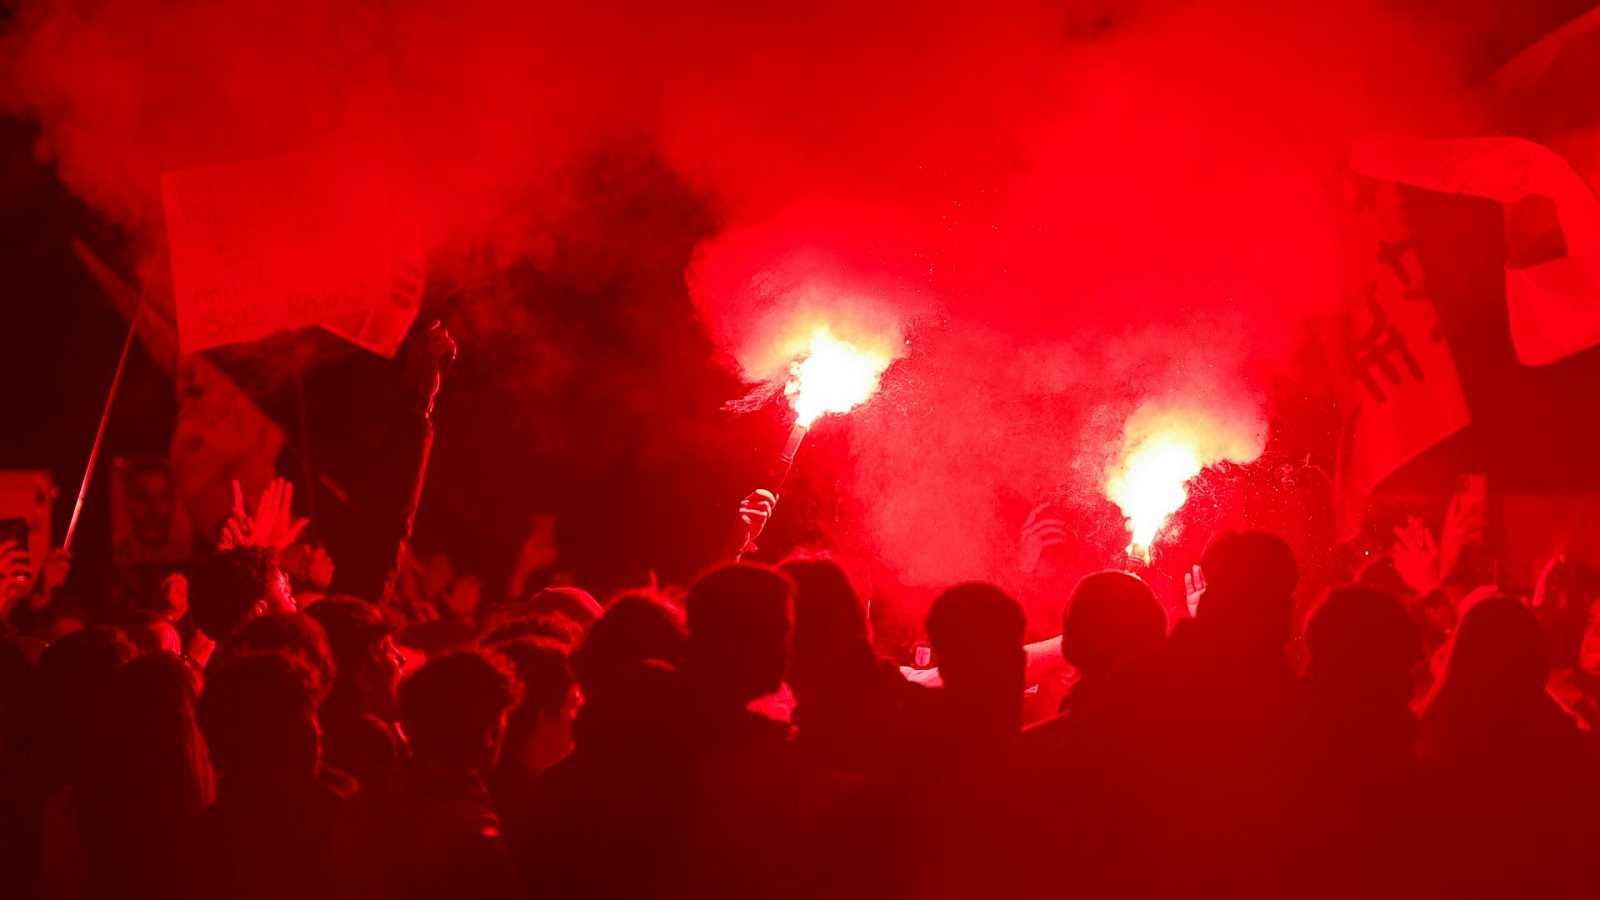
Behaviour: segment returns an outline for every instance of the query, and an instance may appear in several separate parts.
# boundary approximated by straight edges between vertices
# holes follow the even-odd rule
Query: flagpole
[[[97,427],[84,472],[62,544],[62,552],[70,552],[103,445],[111,412],[121,384],[144,310],[143,298],[129,320],[127,332]]]

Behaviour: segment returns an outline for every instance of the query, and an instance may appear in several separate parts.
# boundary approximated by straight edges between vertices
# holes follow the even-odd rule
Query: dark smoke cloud
[[[820,319],[904,353],[878,401],[854,415],[848,483],[861,519],[839,529],[914,584],[1003,571],[1012,556],[1016,523],[995,496],[1097,489],[1129,415],[1147,402],[1260,424],[1267,394],[1309,321],[1332,307],[1336,285],[1334,187],[1344,146],[1357,133],[1409,126],[1432,115],[1457,79],[1445,35],[1374,0],[1328,4],[1132,2],[908,2],[576,4],[186,0],[44,0],[20,5],[5,45],[9,105],[43,123],[42,147],[67,185],[151,249],[161,245],[159,173],[174,168],[309,150],[384,162],[419,212],[434,279],[469,280],[481,269],[549,259],[601,185],[569,177],[585,157],[615,144],[645,145],[702,198],[714,221],[684,277],[716,346],[753,379],[779,368],[773,350],[801,320]],[[628,253],[585,256],[602,284]]]

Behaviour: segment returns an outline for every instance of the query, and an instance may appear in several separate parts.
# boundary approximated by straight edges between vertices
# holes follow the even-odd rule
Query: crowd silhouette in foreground
[[[14,898],[403,898],[1600,897],[1600,759],[1580,708],[1595,699],[1593,597],[1565,598],[1562,614],[1488,591],[1463,599],[1445,649],[1432,666],[1413,611],[1393,595],[1363,585],[1333,589],[1306,620],[1304,667],[1288,657],[1297,563],[1281,539],[1253,531],[1217,537],[1199,562],[1205,586],[1192,615],[1174,622],[1145,581],[1120,571],[1090,573],[1061,599],[1061,652],[1075,676],[1058,716],[1024,726],[1029,681],[1023,608],[998,587],[972,582],[943,590],[925,616],[939,686],[916,683],[875,652],[866,606],[841,568],[824,558],[722,565],[700,576],[680,599],[634,590],[602,604],[576,588],[546,588],[487,617],[468,638],[416,665],[380,608],[358,597],[324,596],[300,609],[267,543],[239,534],[193,574],[184,626],[199,632],[185,644],[162,617],[85,627],[41,645],[14,636],[0,645],[4,821],[0,894]]]

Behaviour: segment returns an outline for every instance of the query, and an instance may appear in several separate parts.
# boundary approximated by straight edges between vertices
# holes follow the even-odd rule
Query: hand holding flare
[[[835,337],[826,326],[818,326],[812,333],[806,351],[791,364],[784,392],[796,416],[791,432],[781,452],[772,490],[760,489],[747,496],[741,503],[739,517],[743,535],[738,556],[754,550],[754,543],[775,510],[778,489],[785,482],[801,443],[810,426],[822,415],[847,413],[872,396],[878,389],[882,375],[892,360],[887,354],[867,350]]]

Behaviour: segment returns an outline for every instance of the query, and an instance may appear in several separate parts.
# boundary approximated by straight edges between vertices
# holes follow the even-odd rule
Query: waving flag
[[[1348,538],[1358,532],[1366,500],[1386,477],[1471,421],[1453,357],[1443,337],[1423,266],[1411,239],[1411,226],[1398,187],[1357,173],[1352,179],[1345,235],[1345,307],[1343,335],[1349,388],[1344,406],[1346,413],[1338,460],[1339,529]]]
[[[1533,141],[1510,137],[1485,137],[1459,140],[1387,140],[1362,142],[1354,150],[1352,167],[1368,177],[1443,193],[1488,198],[1506,207],[1507,262],[1505,272],[1506,304],[1516,356],[1525,365],[1547,365],[1600,343],[1600,204],[1588,181],[1557,153]]]
[[[347,153],[304,154],[170,171],[163,176],[163,194],[180,349],[184,355],[226,344],[252,341],[286,330],[321,325],[379,355],[393,357],[420,307],[423,286],[421,241],[395,171],[378,159]]]
[[[178,356],[178,337],[173,326],[154,303],[141,304],[139,294],[84,243],[74,239],[73,250],[87,270],[123,315],[131,319],[137,315],[136,327],[140,340],[153,360],[175,381],[179,405],[168,457],[187,517],[202,535],[218,535],[231,505],[231,483],[238,479],[252,497],[274,476],[277,459],[285,445],[285,433],[235,382],[202,355]]]

